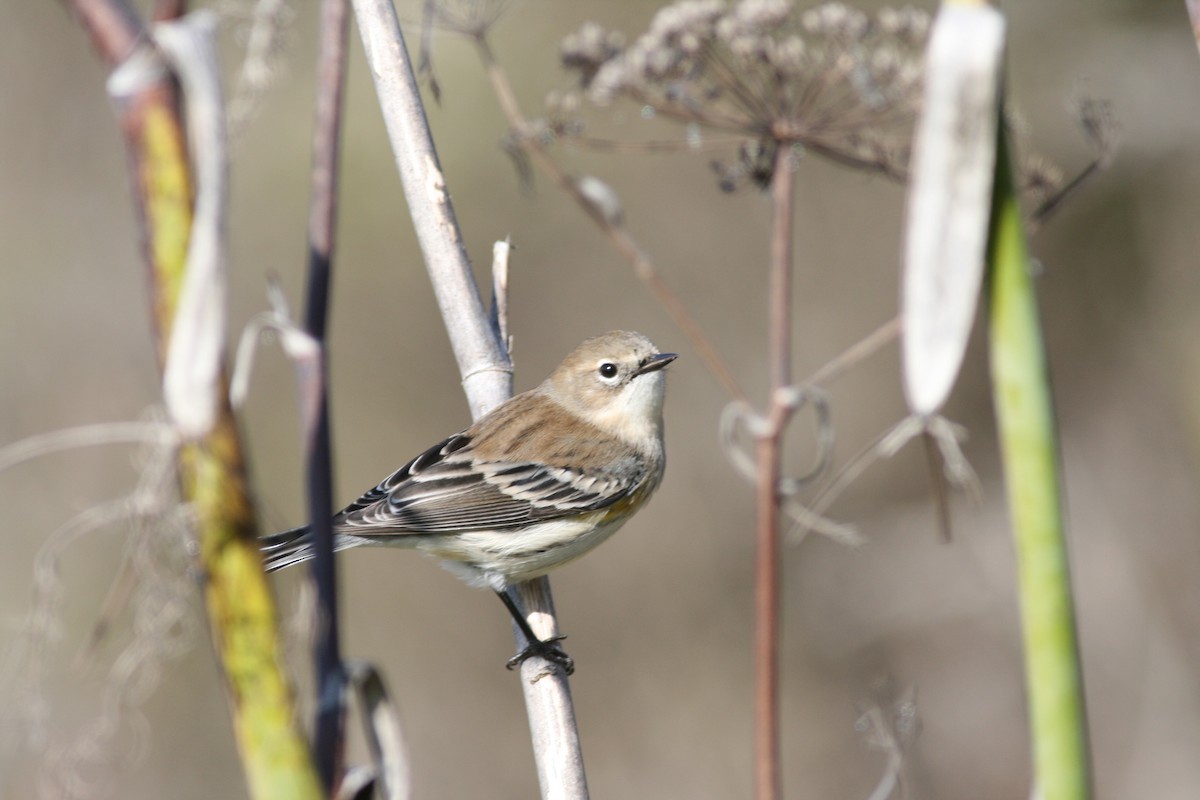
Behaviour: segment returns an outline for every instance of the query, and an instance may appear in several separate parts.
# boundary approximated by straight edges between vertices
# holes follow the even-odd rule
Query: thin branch
[[[1035,209],[1029,218],[1029,223],[1035,229],[1039,228],[1071,198],[1075,195],[1098,174],[1107,168],[1108,164],[1104,156],[1098,156],[1067,183]]]
[[[506,350],[495,334],[473,277],[430,133],[409,57],[391,0],[353,0],[354,10],[414,225],[463,379],[463,387],[476,419],[511,396],[511,364]],[[582,756],[567,677],[562,670],[551,669],[543,658],[525,659],[520,670],[543,798],[587,798]],[[548,580],[542,578],[516,586],[532,629],[543,638],[556,632]]]
[[[172,20],[183,16],[187,11],[187,0],[155,0],[152,7],[151,18],[154,22],[159,22]]]
[[[902,317],[896,316],[889,320],[862,339],[854,344],[825,364],[804,381],[803,385],[823,386],[831,383],[851,368],[877,352],[898,337],[902,327]]]
[[[144,37],[145,29],[135,9],[125,0],[67,0],[67,5],[79,23],[90,35],[96,52],[109,67],[115,67],[125,61],[133,51],[138,41]]]
[[[308,290],[305,311],[305,329],[320,346],[317,404],[313,427],[305,429],[308,510],[314,545],[312,572],[317,595],[314,658],[317,699],[315,711],[314,757],[327,795],[334,792],[343,759],[344,701],[345,673],[340,654],[338,599],[332,525],[332,450],[328,403],[328,351],[325,345],[336,225],[340,135],[345,80],[348,22],[347,0],[323,0],[321,11],[309,224]]]
[[[689,340],[705,364],[732,397],[741,400],[747,399],[745,393],[698,323],[675,293],[667,286],[651,260],[619,221],[599,207],[580,187],[580,182],[571,176],[549,154],[521,110],[507,75],[496,59],[485,36],[479,35],[473,38],[477,52],[505,117],[514,134],[515,141],[556,185],[577,203],[608,238],[615,249],[633,268],[638,278],[644,282],[674,322]]]
[[[493,245],[493,260],[492,265],[493,293],[491,319],[497,336],[507,352],[511,352],[511,337],[509,331],[509,313],[508,296],[510,255],[513,248],[510,237],[502,241],[496,241]]]
[[[354,0],[353,6],[379,100],[416,233],[454,351],[473,416],[478,417],[511,396],[511,362],[493,334],[462,241],[462,237],[436,153],[410,61],[393,6],[384,0]]]
[[[587,136],[567,131],[554,134],[563,142],[593,152],[642,155],[657,154],[695,153],[709,150],[724,151],[745,141],[746,136],[712,137],[704,137],[697,142],[691,139],[679,140],[655,140],[625,141]]]

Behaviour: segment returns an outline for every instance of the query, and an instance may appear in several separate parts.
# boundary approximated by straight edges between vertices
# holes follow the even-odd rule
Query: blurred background
[[[1028,127],[1025,143],[1072,175],[1091,158],[1068,107],[1082,93],[1111,100],[1123,137],[1115,165],[1066,206],[1033,240],[1061,423],[1076,585],[1099,798],[1195,798],[1200,781],[1200,582],[1200,503],[1196,489],[1200,396],[1200,232],[1200,60],[1182,2],[1009,2],[1011,94]],[[487,282],[492,241],[510,234],[516,246],[510,303],[518,391],[534,386],[581,339],[614,328],[637,329],[682,357],[671,369],[666,417],[670,469],[655,502],[603,548],[554,575],[555,600],[578,668],[572,684],[593,797],[746,797],[751,785],[752,494],[717,448],[716,421],[728,398],[640,283],[581,213],[541,179],[524,191],[498,144],[506,128],[470,46],[439,33],[434,54],[444,98],[428,108],[449,187],[480,282]],[[855,723],[870,706],[915,698],[921,729],[905,753],[912,798],[1026,798],[1029,764],[1013,565],[987,385],[986,352],[978,332],[947,415],[970,430],[966,451],[983,483],[981,502],[953,499],[954,541],[940,542],[919,447],[873,466],[830,511],[869,540],[857,550],[813,536],[786,552],[782,687],[787,796],[866,798],[886,766]],[[0,445],[66,427],[143,418],[159,395],[123,146],[104,91],[105,72],[61,3],[0,2],[0,237],[5,259],[0,305]],[[194,581],[182,570],[164,584],[182,614],[170,627],[169,657],[146,661],[113,716],[111,690],[131,650],[139,609],[121,611],[107,637],[80,659],[123,557],[128,528],[118,523],[73,539],[59,552],[53,634],[34,676],[9,669],[3,699],[0,796],[244,797],[245,788]],[[332,322],[332,403],[338,503],[347,502],[423,448],[469,423],[453,359],[425,274],[354,31]],[[357,550],[341,557],[345,654],[383,669],[407,725],[418,797],[533,797],[537,792],[521,690],[502,665],[514,646],[501,604],[410,552]],[[720,194],[706,155],[608,156],[564,150],[570,170],[603,177],[623,198],[628,224],[757,402],[763,400],[768,200],[754,190]],[[903,193],[894,183],[805,160],[798,187],[796,374],[807,375],[895,314]],[[296,3],[276,83],[238,144],[232,177],[233,328],[265,308],[266,276],[275,272],[298,308],[303,282],[315,30],[312,9]],[[38,555],[54,531],[80,512],[132,491],[145,456],[124,445],[55,454],[0,474],[5,550],[0,563],[0,652],[13,653],[31,604]],[[557,63],[557,42],[587,19],[636,34],[654,14],[650,3],[514,1],[494,30],[493,43],[529,116],[539,115],[546,92],[572,85]],[[244,424],[265,531],[302,522],[300,449],[291,374],[276,345],[262,351]],[[844,461],[904,415],[895,344],[832,385],[838,460]],[[683,135],[622,105],[605,114],[603,132],[629,140]],[[813,457],[809,419],[798,419],[787,458],[799,470]],[[296,618],[302,574],[277,579],[285,615]],[[231,69],[239,56],[236,26],[225,42]],[[292,659],[303,678],[309,658],[298,642]]]

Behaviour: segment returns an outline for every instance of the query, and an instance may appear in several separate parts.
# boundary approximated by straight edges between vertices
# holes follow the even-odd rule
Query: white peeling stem
[[[391,0],[353,0],[354,11],[414,226],[444,321],[451,340],[473,416],[478,417],[511,396],[511,364],[490,325],[462,243],[462,237],[444,181],[410,61]]]
[[[488,318],[475,283],[431,137],[413,70],[391,0],[353,0],[353,7],[417,235],[458,363],[472,414],[477,418],[511,396],[512,364]],[[520,669],[542,796],[548,800],[585,800],[588,794],[567,676],[541,658],[529,658]],[[515,588],[533,630],[543,638],[556,632],[548,580],[542,578]]]
[[[217,422],[227,318],[227,277],[225,260],[227,199],[227,164],[225,148],[224,104],[215,44],[216,18],[210,11],[196,11],[178,21],[158,24],[154,29],[155,40],[181,80],[186,107],[190,141],[196,167],[196,199],[184,280],[169,338],[163,378],[164,402],[172,419],[185,437],[198,438],[208,433]],[[110,91],[125,78],[110,81]]]

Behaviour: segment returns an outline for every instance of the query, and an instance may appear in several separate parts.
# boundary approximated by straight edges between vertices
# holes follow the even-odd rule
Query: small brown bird
[[[367,544],[413,548],[435,557],[470,584],[495,590],[531,645],[508,662],[510,668],[531,655],[539,654],[572,672],[572,660],[551,640],[539,641],[506,589],[513,584],[537,577],[584,554],[609,537],[644,505],[661,481],[665,464],[663,433],[664,368],[678,356],[661,352],[644,336],[620,330],[584,341],[535,389],[513,397],[466,429],[422,453],[333,517],[335,551]],[[266,569],[278,569],[312,558],[311,533],[306,526],[263,538]]]

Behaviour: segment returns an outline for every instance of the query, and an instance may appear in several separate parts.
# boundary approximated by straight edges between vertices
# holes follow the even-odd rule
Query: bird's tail
[[[259,538],[265,569],[270,572],[312,559],[314,555],[310,527],[303,526]]]

